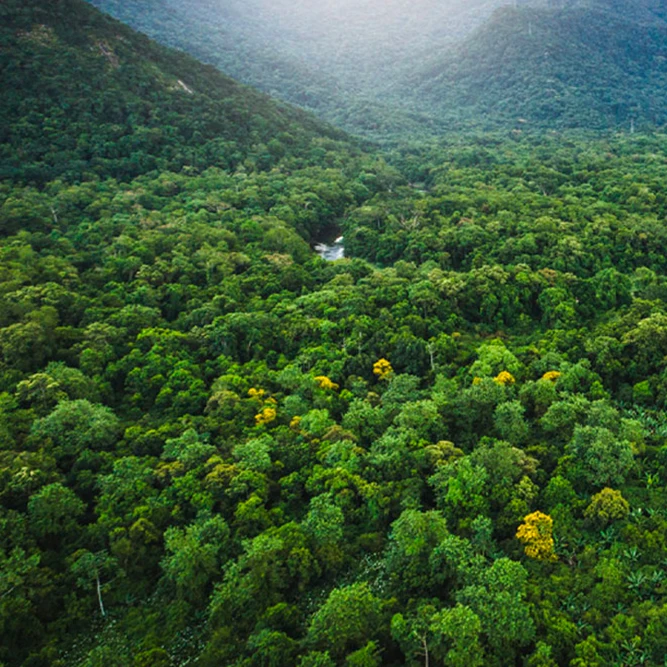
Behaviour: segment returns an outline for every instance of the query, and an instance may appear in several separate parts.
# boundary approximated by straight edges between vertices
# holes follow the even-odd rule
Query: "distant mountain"
[[[93,4],[164,43],[175,46],[272,95],[304,107],[347,130],[379,138],[440,134],[453,129],[525,126],[603,128],[645,123],[658,126],[664,122],[667,97],[667,9],[661,0],[349,0],[326,2],[309,0],[90,0]]]
[[[281,99],[297,104],[346,129],[379,137],[395,134],[442,130],[439,122],[420,113],[419,108],[402,110],[386,104],[383,97],[385,85],[399,82],[402,74],[416,62],[423,62],[437,45],[438,50],[457,42],[489,18],[496,9],[512,0],[339,0],[333,3],[314,0],[155,0],[90,0],[94,5],[163,43],[182,49],[238,79]]]
[[[342,0],[333,3],[310,0],[192,0],[185,2],[174,0],[91,0],[92,4],[159,40],[190,52],[245,82],[299,103],[318,102],[304,97],[293,84],[308,79],[315,91],[319,87],[333,91],[339,86],[358,91],[376,83],[378,72],[427,51],[435,43],[441,44],[464,36],[490,16],[497,7],[507,4],[512,0]],[[288,81],[296,73],[297,81]]]
[[[188,164],[233,168],[247,160],[267,169],[284,153],[304,154],[313,139],[343,137],[342,133],[298,109],[273,100],[263,94],[242,85],[186,55],[164,48],[104,15],[81,0],[5,0],[0,7],[0,78],[3,94],[0,98],[0,176],[41,183],[62,175],[78,180],[95,174],[127,179],[154,169],[179,169]]]
[[[557,127],[601,128],[643,123],[662,125],[667,119],[667,28],[664,8],[657,2],[626,2],[619,0],[600,2],[546,3],[540,6],[499,9],[492,18],[454,49],[435,55],[428,64],[420,64],[407,76],[398,91],[397,100],[420,100],[422,108],[453,126],[503,126],[512,123]]]
[[[608,13],[627,20],[643,23],[660,22],[664,23],[667,18],[667,7],[663,0],[542,0],[541,4],[537,2],[531,3],[535,6],[543,6],[555,9],[587,8]]]

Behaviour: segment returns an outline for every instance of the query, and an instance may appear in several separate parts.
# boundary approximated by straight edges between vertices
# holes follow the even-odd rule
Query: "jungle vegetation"
[[[667,10],[659,0],[395,0],[187,0],[90,0],[93,4],[165,44],[175,46],[272,95],[298,105],[343,128],[382,143],[407,142],[453,132],[492,131],[514,127],[545,130],[580,129],[644,129],[665,125],[667,100]]]
[[[0,231],[0,663],[5,667],[290,667],[437,665],[550,667],[663,666],[667,650],[667,136],[656,128],[636,133],[502,129],[451,135],[382,152],[299,110],[236,83],[188,56],[163,48],[78,0],[5,0],[0,7],[1,136]],[[311,248],[333,226],[345,235],[346,259],[326,263]]]

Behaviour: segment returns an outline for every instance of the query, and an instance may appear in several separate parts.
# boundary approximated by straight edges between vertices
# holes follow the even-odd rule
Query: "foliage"
[[[3,179],[0,195],[0,660],[8,667],[48,665],[402,665],[433,664],[470,665],[660,665],[666,648],[667,468],[667,232],[667,141],[661,133],[605,136],[568,133],[449,135],[431,144],[374,152],[304,114],[235,84],[185,56],[163,49],[73,0],[1,5]],[[345,259],[325,263],[310,247],[327,230],[345,237]]]
[[[542,561],[552,561],[557,559],[554,550],[553,527],[553,518],[538,511],[526,516],[522,525],[518,528],[516,536],[519,540],[525,544],[525,552],[528,557]]]
[[[630,511],[630,507],[628,501],[623,497],[621,492],[610,488],[606,488],[593,496],[590,503],[584,513],[586,517],[596,519],[604,524],[616,520],[626,519]]]

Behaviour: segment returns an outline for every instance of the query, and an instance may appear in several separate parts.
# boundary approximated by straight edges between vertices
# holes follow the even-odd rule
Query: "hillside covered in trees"
[[[667,194],[667,137],[660,132],[625,135],[515,131],[449,136],[381,154],[307,114],[236,83],[209,67],[149,41],[79,0],[7,0],[0,6],[1,146],[0,221],[0,663],[5,667],[304,667],[436,665],[451,667],[662,667],[667,650]],[[346,258],[326,263],[311,248],[333,228],[344,235]]]
[[[93,4],[162,42],[187,51],[243,81],[307,109],[348,130],[381,141],[431,136],[453,131],[485,130],[521,126],[544,129],[654,127],[664,125],[667,99],[667,29],[665,5],[657,0],[419,0],[339,0],[335,2],[246,0],[149,0],[90,0]]]
[[[665,113],[667,98],[667,23],[639,3],[572,3],[555,7],[508,7],[499,11],[469,39],[447,53],[433,58],[426,64],[419,63],[399,87],[400,98],[417,95],[429,112],[447,121],[446,127],[464,128],[472,123],[487,129],[516,125],[545,128],[629,129],[633,126],[661,127],[667,120]]]
[[[98,176],[115,177],[124,180],[149,171],[209,166],[232,170],[247,162],[268,168],[284,155],[305,156],[314,138],[340,139],[345,135],[293,107],[288,107],[238,83],[183,54],[163,48],[83,3],[60,0],[53,2],[3,2],[0,25],[3,90],[0,106],[2,121],[2,176],[39,184],[60,176],[80,180]]]

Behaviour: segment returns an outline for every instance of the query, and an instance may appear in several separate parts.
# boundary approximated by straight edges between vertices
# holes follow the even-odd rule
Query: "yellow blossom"
[[[472,383],[473,386],[476,386],[482,383],[482,378],[478,377],[474,377]]]
[[[294,416],[290,422],[290,425],[289,425],[291,429],[298,429],[302,419],[300,416]]]
[[[261,389],[252,388],[248,390],[248,396],[252,398],[255,398],[262,399],[265,394],[265,390]]]
[[[260,413],[255,416],[256,423],[259,425],[264,425],[268,424],[272,422],[276,419],[277,415],[277,411],[273,408],[267,408],[269,407],[263,409]]]
[[[373,372],[380,380],[384,380],[389,378],[393,373],[393,369],[390,362],[386,359],[382,358],[374,364],[373,368]]]
[[[331,379],[326,376],[316,376],[315,379],[321,389],[328,390],[332,390],[334,391],[339,389],[339,385],[331,381]]]
[[[537,511],[524,517],[524,522],[517,530],[516,536],[525,546],[525,552],[528,557],[541,561],[553,561],[557,560],[554,550],[553,527],[553,521],[551,517],[541,512]]]
[[[558,380],[562,374],[558,371],[549,371],[543,375],[542,379],[548,381],[554,382]]]
[[[516,381],[512,374],[507,371],[502,371],[499,375],[494,378],[494,382],[504,386],[511,385],[515,384]]]

